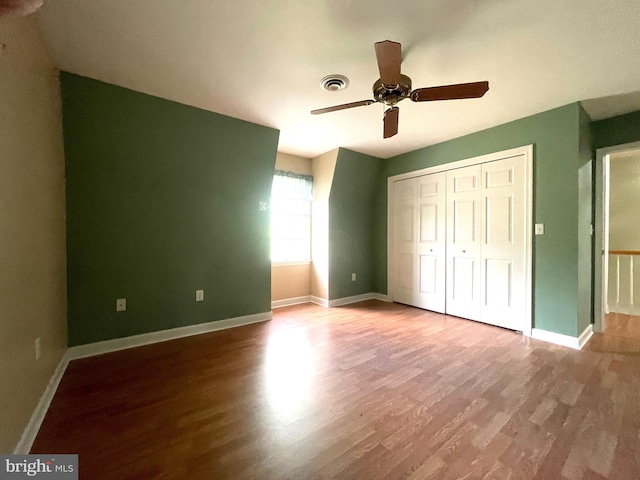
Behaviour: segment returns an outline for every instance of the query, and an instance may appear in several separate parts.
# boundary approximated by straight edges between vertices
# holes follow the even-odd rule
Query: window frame
[[[312,239],[312,198],[313,178],[309,175],[300,174],[288,171],[276,170],[273,176],[273,180],[270,207],[270,257],[272,266],[277,267],[303,265],[309,265],[312,260],[312,253],[311,249]],[[274,210],[273,212],[274,199],[278,200],[278,203],[282,203],[288,200],[295,202],[305,202],[308,207],[305,214],[278,212],[274,215],[280,215],[283,217],[296,217],[301,219],[305,219],[307,226],[307,234],[303,240],[305,241],[306,253],[305,258],[274,259],[274,243],[278,241],[289,241],[294,242],[302,240],[297,237],[274,239],[273,224]],[[303,182],[308,182],[308,190],[303,192],[299,189],[294,189],[290,192],[291,196],[274,196],[273,192],[276,182],[277,176],[282,177],[296,179]],[[291,193],[296,190],[296,193]]]

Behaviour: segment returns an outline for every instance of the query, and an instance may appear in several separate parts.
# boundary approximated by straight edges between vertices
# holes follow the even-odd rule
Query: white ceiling
[[[40,24],[55,61],[61,69],[281,130],[279,151],[310,158],[339,146],[385,158],[580,100],[616,96],[615,114],[639,108],[638,95],[632,107],[625,95],[640,90],[640,1],[636,0],[384,0],[47,0],[39,14]],[[378,75],[373,43],[387,38],[403,43],[403,73],[412,77],[414,88],[489,79],[490,91],[481,99],[426,103],[401,102],[400,107],[400,132],[391,139],[382,140],[382,104],[314,116],[308,113],[313,109],[371,98],[371,87]],[[319,79],[332,72],[346,75],[352,83],[346,90],[331,93],[320,90]],[[612,104],[605,102],[586,109],[601,116]]]

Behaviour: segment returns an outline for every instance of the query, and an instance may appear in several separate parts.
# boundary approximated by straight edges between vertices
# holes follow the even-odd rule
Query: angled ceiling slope
[[[387,0],[356,1],[296,0],[258,2],[254,0],[162,2],[151,0],[70,0],[46,2],[37,15],[55,61],[61,69],[179,102],[280,129],[280,151],[311,158],[338,146],[385,158],[580,100],[629,94],[637,90],[640,73],[640,3],[636,0],[605,2],[601,0],[536,0],[435,0],[427,2],[406,2],[402,8],[389,9]],[[402,72],[409,72],[414,83],[423,87],[488,80],[492,88],[482,99],[403,105],[401,131],[391,138],[382,139],[382,104],[316,116],[308,114],[313,109],[370,98],[372,83],[379,77],[373,43],[388,39],[403,43]],[[319,79],[334,72],[349,77],[350,87],[336,92],[322,91]],[[380,108],[379,116],[370,113],[374,108]],[[606,111],[606,105],[591,110]]]

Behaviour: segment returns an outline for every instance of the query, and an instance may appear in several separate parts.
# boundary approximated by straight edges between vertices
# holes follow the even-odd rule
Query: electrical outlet
[[[352,273],[351,279],[352,281],[356,281],[356,273]]]
[[[544,224],[535,224],[535,235],[544,235]]]
[[[116,300],[116,311],[120,312],[121,311],[126,311],[126,298],[121,298]]]
[[[259,210],[262,211],[267,211],[267,202],[261,201],[259,203]]]
[[[41,356],[41,337],[37,337],[35,341],[35,357],[38,361]]]
[[[204,291],[202,290],[196,290],[196,302],[200,302],[204,300]]]

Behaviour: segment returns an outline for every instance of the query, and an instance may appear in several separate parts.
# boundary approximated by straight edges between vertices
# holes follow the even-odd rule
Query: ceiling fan
[[[397,103],[407,98],[415,102],[476,98],[482,97],[489,89],[489,82],[485,81],[423,88],[412,90],[412,83],[411,78],[401,73],[402,52],[400,43],[387,40],[375,43],[375,49],[380,77],[373,85],[373,93],[374,99],[360,101],[314,110],[310,113],[316,115],[356,107],[370,105],[377,102],[382,103],[387,107],[383,119],[383,138],[390,138],[398,133],[399,110]]]

